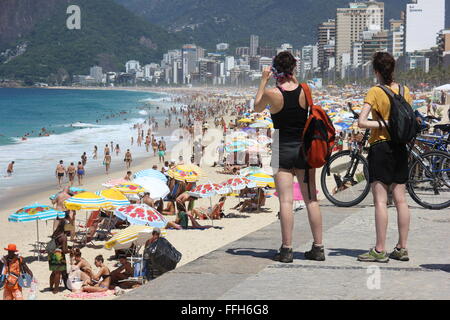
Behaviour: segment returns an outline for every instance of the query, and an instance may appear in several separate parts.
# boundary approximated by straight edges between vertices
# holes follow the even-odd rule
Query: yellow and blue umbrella
[[[178,181],[195,182],[199,180],[202,174],[201,170],[198,166],[194,165],[179,165],[174,168],[169,170],[168,173],[169,177],[170,177]]]
[[[255,174],[260,173],[264,173],[264,170],[262,168],[253,166],[254,167],[249,167],[241,169],[240,171],[240,175],[244,177]]]
[[[65,205],[68,210],[73,210],[77,211],[82,210],[92,210],[109,209],[113,208],[111,202],[100,196],[90,192],[86,192],[75,195],[64,202]]]
[[[112,204],[112,207],[117,208],[123,206],[128,205],[131,203],[129,201],[123,193],[115,189],[108,189],[97,192],[96,191],[96,195],[102,197],[108,201]]]
[[[127,249],[133,244],[140,246],[144,245],[151,236],[154,228],[152,227],[137,225],[133,225],[120,231],[114,235],[111,239],[106,242],[104,246],[107,249],[114,249],[116,250]],[[163,228],[161,231],[161,236],[166,238],[167,234],[167,230]]]
[[[146,191],[145,190],[141,185],[134,183],[128,182],[130,183],[119,184],[113,188],[127,195],[130,194],[134,194],[143,193]]]
[[[265,173],[256,173],[246,177],[253,182],[255,182],[258,187],[266,187],[275,188],[275,182],[273,177]]]

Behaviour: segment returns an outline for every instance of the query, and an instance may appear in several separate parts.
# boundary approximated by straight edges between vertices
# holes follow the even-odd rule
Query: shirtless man
[[[145,204],[153,208],[155,207],[155,203],[154,200],[150,197],[150,193],[146,192],[142,198],[141,201],[142,204]]]
[[[132,160],[132,155],[129,149],[128,149],[125,155],[125,156],[124,160],[126,164],[126,168],[129,169],[130,169],[131,165],[133,158]]]
[[[145,142],[146,149],[146,152],[149,152],[149,148],[151,143],[151,140],[149,136],[147,134]]]
[[[127,279],[133,276],[133,268],[130,262],[128,262],[126,255],[119,255],[119,259],[120,267],[111,272],[111,285],[109,286],[114,287],[119,286],[124,283],[119,282]],[[125,284],[124,284],[127,288],[129,286]]]
[[[64,202],[70,198],[72,197],[69,193],[70,189],[69,187],[65,187],[62,192],[59,193],[56,198],[52,201],[54,205],[56,210],[59,211],[66,212],[66,215],[69,215],[70,213],[65,206]],[[58,220],[54,220],[53,229],[54,232],[57,228],[60,222],[60,220],[56,219]]]
[[[73,186],[75,177],[76,169],[76,168],[74,164],[75,163],[71,163],[69,167],[68,165],[67,171],[66,171],[69,178],[70,186]]]
[[[124,180],[128,181],[132,181],[132,172],[130,171],[129,170],[124,178]]]
[[[58,183],[60,188],[61,188],[61,183],[66,173],[66,170],[63,164],[63,160],[61,160],[57,166],[56,169],[55,173],[56,173]]]
[[[109,154],[110,154],[110,149],[108,145],[106,145],[104,151],[104,155]]]
[[[10,162],[7,168],[7,175],[8,177],[12,176],[12,174],[14,171],[13,167],[15,163],[13,160],[11,163]]]
[[[154,136],[152,136],[152,146],[154,154],[155,157],[156,155],[156,153],[158,149],[158,144]]]

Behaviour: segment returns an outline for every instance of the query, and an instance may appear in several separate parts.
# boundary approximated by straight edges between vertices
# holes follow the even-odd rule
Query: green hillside
[[[142,63],[159,62],[163,53],[170,49],[178,47],[181,43],[176,36],[168,34],[165,30],[160,27],[152,25],[111,0],[76,0],[70,1],[60,0],[51,17],[38,23],[29,34],[21,39],[19,43],[28,42],[27,52],[6,63],[0,64],[0,78],[5,77],[19,79],[28,79],[34,81],[47,81],[57,75],[88,74],[90,67],[96,64],[102,66],[105,71],[122,71],[127,60],[136,59]],[[81,6],[81,30],[69,30],[66,25],[68,3]]]
[[[258,34],[263,44],[273,45],[288,42],[298,47],[315,42],[317,25],[330,18],[335,18],[336,7],[347,7],[350,0],[244,0],[152,0],[115,0],[136,13],[141,15],[151,22],[160,25],[190,41],[209,48],[220,42],[228,42],[234,45],[248,45],[250,34]],[[405,10],[408,0],[384,0],[386,8],[386,21],[392,18],[399,18],[401,10]]]

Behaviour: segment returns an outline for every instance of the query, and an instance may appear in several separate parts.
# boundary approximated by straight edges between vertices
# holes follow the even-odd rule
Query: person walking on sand
[[[105,166],[107,176],[108,174],[109,176],[109,171],[111,163],[111,156],[109,152],[105,154],[104,160],[103,162]]]
[[[149,149],[151,142],[150,138],[147,134],[145,141],[146,152],[149,152]]]
[[[152,146],[154,154],[155,157],[158,149],[158,143],[155,138],[153,134],[152,139]]]
[[[390,98],[383,88],[401,96],[412,106],[413,100],[407,87],[402,87],[394,81],[395,59],[388,52],[376,52],[373,58],[373,68],[379,83],[382,87],[378,86],[371,88],[367,94],[358,122],[358,126],[363,129],[371,129],[371,135],[369,140],[370,146],[368,157],[369,169],[369,181],[371,185],[375,209],[376,245],[366,253],[358,256],[358,260],[364,262],[388,262],[389,258],[402,261],[409,261],[407,242],[410,224],[410,213],[405,194],[407,189],[405,185],[408,180],[408,153],[406,144],[399,144],[392,142],[388,131],[390,112],[392,106]],[[386,236],[388,224],[388,214],[387,205],[389,188],[391,189],[397,211],[399,239],[394,249],[389,255],[386,251]],[[370,113],[373,120],[368,120]]]
[[[55,172],[57,177],[57,181],[60,189],[62,186],[62,181],[66,173],[66,170],[63,164],[63,160],[61,160],[57,166]]]
[[[87,156],[86,152],[84,152],[81,157],[81,161],[83,166],[86,166],[87,162]]]
[[[289,51],[283,51],[274,58],[273,66],[264,69],[261,81],[255,100],[254,112],[260,113],[264,111],[267,105],[271,106],[270,111],[276,131],[274,139],[271,164],[274,170],[276,187],[279,196],[282,245],[278,253],[274,256],[274,260],[284,263],[293,263],[293,251],[292,242],[294,221],[293,208],[293,188],[294,176],[296,176],[301,187],[301,191],[307,208],[309,221],[314,241],[310,251],[305,252],[305,258],[309,260],[325,261],[324,247],[322,241],[322,217],[316,193],[312,192],[309,198],[308,186],[311,190],[316,190],[315,175],[315,169],[309,169],[309,186],[305,181],[305,175],[307,168],[307,163],[300,151],[302,144],[300,139],[307,121],[308,111],[306,96],[294,74],[297,62],[294,56]],[[266,88],[272,75],[276,80],[276,88]]]
[[[0,258],[0,265],[3,265],[0,269],[1,274],[0,275],[5,277],[5,282],[3,290],[3,300],[24,300],[23,296],[22,289],[19,282],[19,276],[24,273],[26,273],[33,278],[33,274],[32,272],[19,254],[17,248],[15,244],[10,244],[4,249],[8,252],[7,255]]]
[[[109,154],[110,153],[110,149],[108,145],[105,145],[104,151],[104,155]]]
[[[165,149],[163,141],[160,141],[158,145],[158,150],[159,162],[162,163],[165,161]]]
[[[119,156],[120,152],[120,147],[118,143],[116,146],[115,152],[116,150],[116,156]]]
[[[126,168],[129,169],[131,168],[132,160],[133,162],[132,155],[129,149],[128,149],[125,155],[124,161],[126,164]]]
[[[80,162],[78,162],[77,171],[78,180],[79,186],[82,186],[83,184],[83,179],[85,174],[85,170],[84,165]]]
[[[98,150],[97,146],[94,146],[93,159],[96,160],[97,160],[98,156],[98,154],[97,156]]]
[[[67,173],[69,180],[69,182],[71,187],[73,186],[76,172],[76,168],[73,162],[69,165],[67,169]]]
[[[15,162],[13,161],[9,163],[7,169],[7,177],[11,177],[14,171],[14,166]]]

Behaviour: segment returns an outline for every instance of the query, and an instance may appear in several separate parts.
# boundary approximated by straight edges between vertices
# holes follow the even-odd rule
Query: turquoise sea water
[[[53,179],[55,167],[59,160],[63,160],[66,166],[71,162],[79,162],[82,152],[87,152],[88,158],[87,172],[101,168],[103,159],[103,147],[112,141],[121,146],[122,154],[119,159],[114,153],[112,167],[123,165],[123,153],[129,147],[136,158],[144,155],[144,150],[131,145],[131,135],[136,141],[137,131],[132,129],[133,124],[142,123],[151,116],[161,119],[164,106],[168,96],[156,93],[108,90],[64,90],[42,89],[12,89],[0,88],[0,193],[13,187]],[[15,172],[12,179],[5,177],[7,164],[15,160]],[[98,147],[98,160],[92,160],[94,144]],[[51,136],[38,136],[44,127]],[[162,107],[158,111],[155,103]],[[27,140],[21,138],[28,133]],[[164,121],[160,120],[160,128]]]

